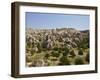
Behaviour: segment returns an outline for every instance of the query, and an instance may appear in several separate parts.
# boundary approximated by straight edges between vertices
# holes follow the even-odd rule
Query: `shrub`
[[[63,56],[67,56],[68,52],[67,54],[64,50],[63,55]]]
[[[54,47],[53,49],[54,51],[58,51],[60,49],[58,47]]]
[[[82,58],[81,57],[77,57],[75,60],[75,64],[78,65],[84,64],[84,62]]]
[[[81,48],[78,52],[78,55],[83,55],[83,52]]]
[[[63,56],[67,56],[69,52],[69,49],[67,47],[63,48],[64,53],[63,51]]]
[[[30,51],[31,55],[34,55],[34,51],[32,50]]]
[[[58,53],[62,53],[61,48],[60,50],[59,48]]]
[[[63,53],[63,56],[67,56],[68,54],[65,50]]]
[[[64,56],[60,58],[60,62],[59,65],[70,65],[70,62],[66,56]]]
[[[45,54],[45,57],[47,60],[50,55],[49,54]]]
[[[74,57],[76,56],[74,51],[73,49],[70,53],[71,56]]]
[[[89,37],[85,38],[84,38],[81,42],[77,44],[78,46],[78,48],[87,49],[89,48]]]

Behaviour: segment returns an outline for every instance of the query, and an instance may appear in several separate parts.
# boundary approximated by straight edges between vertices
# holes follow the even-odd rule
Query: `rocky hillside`
[[[41,47],[44,47],[50,49],[56,46],[56,45],[60,47],[61,46],[67,45],[67,47],[72,48],[78,47],[78,43],[82,42],[84,39],[89,37],[89,31],[87,30],[83,31],[79,31],[72,28],[68,28],[56,29],[40,30],[36,30],[35,28],[35,30],[30,28],[26,30],[26,40],[27,44],[29,42],[33,44],[35,45],[33,46],[37,46],[38,43]]]
[[[43,61],[44,59],[44,57],[48,54],[52,54],[52,52],[62,53],[67,50],[64,50],[65,48],[70,50],[69,51],[77,49],[75,55],[79,52],[77,51],[81,49],[83,50],[83,49],[85,50],[89,48],[89,30],[80,31],[72,28],[67,28],[51,29],[37,29],[27,28],[26,31],[26,53],[27,57],[26,57],[27,62],[31,62],[31,63],[27,65],[34,64],[34,66],[45,66],[44,63],[45,63],[49,60],[47,58],[47,60],[45,59],[46,62],[42,61],[45,62],[41,65],[35,61],[36,62],[32,61],[35,59],[31,56],[34,56],[34,54],[39,55],[40,55],[41,53],[42,57],[40,60],[40,64],[42,59]],[[54,65],[58,65],[59,63],[59,60],[57,60],[58,62],[54,63]],[[59,52],[59,50],[62,50],[62,52]],[[35,57],[36,59],[36,56]]]

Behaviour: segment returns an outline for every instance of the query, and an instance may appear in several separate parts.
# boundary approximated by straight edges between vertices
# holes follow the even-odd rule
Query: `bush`
[[[34,55],[34,51],[32,50],[30,51],[31,55]]]
[[[62,53],[61,48],[60,50],[59,48],[58,53]]]
[[[54,51],[58,51],[60,49],[58,47],[54,47],[53,49]]]
[[[81,48],[78,53],[78,55],[83,55],[83,52]]]
[[[67,57],[63,56],[64,57],[60,58],[60,62],[59,65],[70,65],[70,62]]]
[[[67,56],[69,52],[69,49],[67,47],[63,48],[64,53],[63,51],[63,56]]]
[[[81,42],[77,44],[78,46],[78,48],[87,49],[89,48],[89,37],[85,38],[84,38]]]
[[[45,57],[47,60],[50,55],[49,54],[45,54]]]
[[[84,62],[82,58],[78,57],[75,59],[75,64],[78,65],[84,64]]]
[[[71,56],[74,57],[76,56],[74,51],[73,49],[70,53]]]
[[[63,54],[63,56],[67,56],[68,53],[64,51]]]

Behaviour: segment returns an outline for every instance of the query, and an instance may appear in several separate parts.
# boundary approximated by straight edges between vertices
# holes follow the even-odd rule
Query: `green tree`
[[[60,62],[59,65],[70,65],[70,62],[66,56],[64,56],[60,58]]]
[[[54,47],[53,49],[54,51],[58,51],[60,49],[58,47]]]
[[[84,62],[82,58],[81,57],[77,57],[75,60],[75,64],[78,65],[84,64]]]
[[[47,60],[50,55],[49,54],[45,54],[45,57]]]
[[[78,55],[83,55],[83,52],[81,48],[78,52]]]
[[[69,52],[69,49],[66,47],[65,46],[63,56],[67,56]]]
[[[70,53],[71,56],[74,57],[77,55],[75,53],[73,49]]]
[[[89,47],[89,37],[85,37],[87,38],[84,38],[81,42],[77,43],[78,48],[80,49],[80,48],[84,49],[88,49]]]

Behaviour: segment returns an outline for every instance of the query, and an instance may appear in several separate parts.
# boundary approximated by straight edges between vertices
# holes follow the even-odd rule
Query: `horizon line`
[[[49,29],[69,29],[82,30],[89,30],[89,28],[87,29],[79,29],[71,27],[67,27],[59,28],[61,27],[55,28],[38,28],[34,27],[36,28],[30,27],[26,27],[26,29],[29,28],[36,29],[36,30]]]

